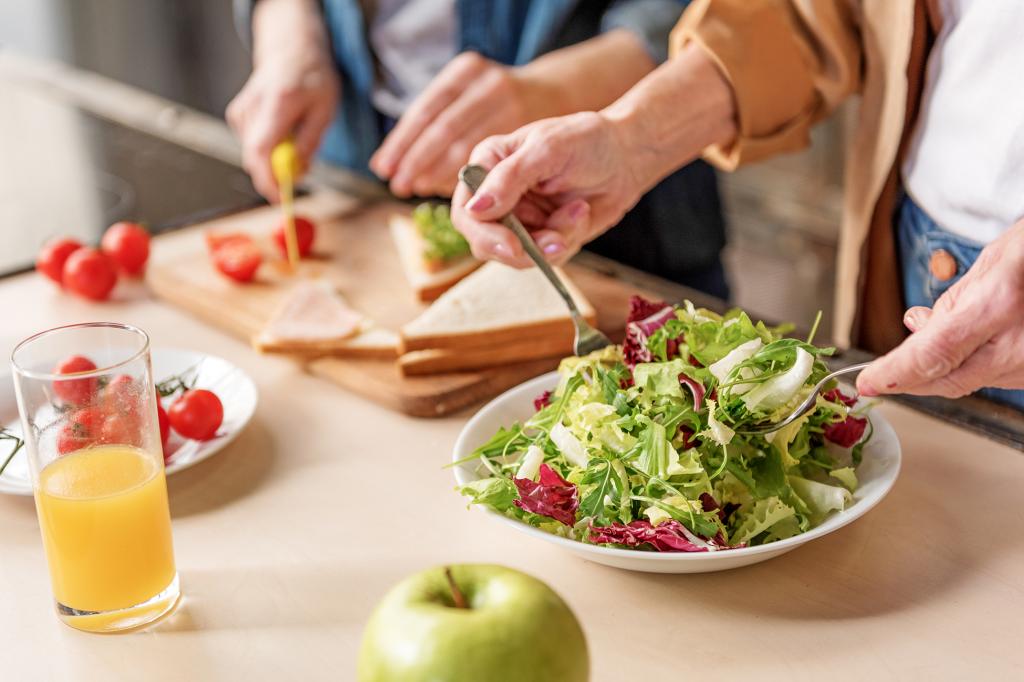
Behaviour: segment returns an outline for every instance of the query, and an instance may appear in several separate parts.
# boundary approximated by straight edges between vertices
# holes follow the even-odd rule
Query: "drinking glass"
[[[152,377],[148,336],[135,326],[113,323],[87,323],[46,330],[20,343],[12,353],[13,374],[39,521],[58,615],[68,626],[92,632],[116,632],[147,625],[173,610],[180,597],[178,576],[175,567],[155,389]]]

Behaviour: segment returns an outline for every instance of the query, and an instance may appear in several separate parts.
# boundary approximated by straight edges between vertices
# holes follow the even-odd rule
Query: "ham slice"
[[[327,281],[302,281],[293,287],[282,305],[254,340],[254,345],[261,351],[330,351],[333,347],[344,343],[364,330],[365,320],[359,313],[353,310]]]

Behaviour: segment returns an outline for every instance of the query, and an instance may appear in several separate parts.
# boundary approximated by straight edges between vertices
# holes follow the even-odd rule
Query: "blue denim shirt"
[[[326,161],[370,175],[368,161],[381,142],[385,132],[382,118],[374,109],[371,98],[374,76],[374,61],[367,37],[365,18],[359,0],[323,0],[322,5],[336,64],[342,75],[341,111],[327,132],[319,154]],[[559,40],[571,16],[583,0],[458,0],[455,4],[459,28],[457,52],[474,51],[495,61],[510,65],[524,64],[559,46]],[[596,32],[625,28],[632,30],[645,42],[654,60],[665,60],[669,33],[689,0],[618,0],[603,3],[588,0],[588,4],[606,5]]]

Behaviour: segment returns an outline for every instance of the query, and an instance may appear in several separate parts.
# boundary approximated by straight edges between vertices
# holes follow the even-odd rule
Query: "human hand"
[[[340,81],[327,46],[318,10],[307,8],[305,2],[285,6],[283,2],[275,4],[261,0],[254,16],[254,70],[242,89],[227,107],[226,119],[242,143],[242,163],[260,194],[273,203],[279,200],[278,186],[270,164],[271,149],[291,134],[303,168],[308,165],[336,111],[340,90]]]
[[[934,308],[916,307],[905,312],[904,323],[912,333],[900,346],[877,360],[858,376],[857,387],[862,395],[870,396],[893,393],[960,397],[985,387],[1024,389],[1024,219],[985,248],[969,271],[936,301]]]
[[[474,196],[460,183],[452,200],[452,222],[467,237],[476,258],[497,260],[515,267],[528,267],[531,263],[515,236],[499,222],[504,215],[513,212],[531,232],[537,245],[551,262],[559,264],[567,260],[586,243],[616,223],[638,200],[650,182],[631,169],[632,156],[615,123],[599,113],[586,112],[536,122],[507,135],[489,138],[475,148],[469,161],[489,169],[489,174]]]
[[[490,135],[508,132],[550,113],[555,95],[539,80],[531,78],[525,70],[500,64],[473,52],[464,52],[453,59],[415,100],[370,160],[370,167],[381,179],[390,180],[390,190],[399,197],[440,195],[449,197],[457,182],[458,171],[465,164],[474,145]]]

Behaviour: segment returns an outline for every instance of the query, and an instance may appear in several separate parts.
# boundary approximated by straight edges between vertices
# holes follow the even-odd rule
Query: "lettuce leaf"
[[[493,477],[473,481],[459,488],[459,493],[470,498],[472,504],[484,504],[500,512],[504,512],[511,508],[518,495],[516,486],[511,479]]]
[[[757,500],[752,509],[744,517],[740,524],[730,536],[730,542],[734,545],[748,543],[762,533],[768,530],[778,523],[795,516],[795,510],[781,501],[778,497],[773,496],[768,498]]]
[[[807,506],[810,512],[810,521],[817,526],[830,512],[844,510],[853,500],[850,491],[843,487],[830,485],[795,476],[789,476],[789,484],[794,492]]]

